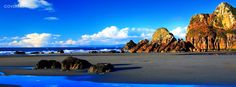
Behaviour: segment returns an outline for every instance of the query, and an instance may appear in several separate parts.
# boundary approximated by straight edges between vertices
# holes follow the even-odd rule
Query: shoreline
[[[24,75],[47,76],[76,76],[89,75],[96,76],[96,78],[87,79],[86,81],[89,81],[101,83],[120,83],[155,84],[167,84],[165,83],[172,84],[170,83],[177,84],[198,84],[202,85],[206,84],[219,85],[236,85],[236,75],[235,77],[236,69],[236,59],[234,54],[232,55],[184,55],[156,54],[154,53],[148,54],[142,53],[144,54],[81,54],[74,56],[76,57],[90,61],[93,64],[107,62],[114,64],[116,71],[100,75],[92,74],[87,74],[86,71],[78,72],[75,71],[63,72],[59,70],[31,70],[26,68],[35,65],[39,60],[46,59],[53,59],[59,61],[61,61],[69,55],[47,55],[39,56],[41,55],[33,56],[27,56],[23,55],[17,56],[10,56],[4,57],[0,56],[0,72],[4,72],[8,75]]]
[[[178,53],[173,52],[159,53],[153,53],[155,52],[151,53],[70,53],[58,54],[60,53],[56,54],[58,53],[52,54],[18,54],[4,55],[0,55],[0,59],[2,57],[35,57],[39,56],[37,57],[46,56],[120,56],[124,55],[125,56],[130,55],[128,56],[143,55],[236,55],[236,51],[216,51],[214,52],[176,52]]]

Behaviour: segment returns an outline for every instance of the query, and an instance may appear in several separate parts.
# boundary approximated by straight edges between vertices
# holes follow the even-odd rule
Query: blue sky
[[[145,38],[150,39],[151,35],[157,28],[164,27],[168,28],[177,38],[184,38],[184,34],[189,23],[191,16],[200,13],[212,13],[220,2],[227,2],[236,7],[236,1],[234,0],[163,0],[0,0],[0,30],[1,28],[0,37],[0,47],[31,47],[54,46],[68,46],[91,45],[102,45],[123,44],[131,39],[138,41]]]

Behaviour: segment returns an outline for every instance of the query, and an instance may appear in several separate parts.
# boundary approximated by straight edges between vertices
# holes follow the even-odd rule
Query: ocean
[[[34,52],[43,52],[45,54],[52,53],[56,53],[58,51],[63,50],[65,54],[74,53],[86,53],[94,51],[98,52],[102,52],[115,51],[120,52],[120,49],[124,46],[122,45],[118,45],[114,46],[87,46],[71,47],[4,47],[0,48],[0,55],[11,55],[15,53],[16,51],[25,52],[26,54],[30,54]]]

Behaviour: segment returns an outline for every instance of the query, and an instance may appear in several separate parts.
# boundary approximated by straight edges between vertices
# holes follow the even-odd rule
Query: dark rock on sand
[[[99,73],[112,72],[114,70],[114,66],[112,64],[108,63],[99,63],[95,65],[92,65],[88,70],[89,73]]]
[[[29,54],[44,54],[44,52],[32,52]]]
[[[14,52],[14,54],[27,54],[25,52],[21,51],[18,51]]]
[[[62,61],[62,70],[77,70],[86,69],[90,67],[91,65],[92,67],[92,64],[86,60],[80,59],[79,59],[75,57],[69,56],[71,57],[68,57]]]
[[[36,64],[35,69],[61,69],[61,63],[55,60],[41,60]]]
[[[91,51],[88,53],[100,53],[97,51]]]
[[[120,52],[115,50],[112,50],[108,51],[108,53],[120,53]]]
[[[62,67],[61,63],[55,60],[48,60],[49,64],[50,67],[51,65],[51,69],[61,69],[61,65]]]
[[[109,51],[101,51],[97,53],[120,53],[120,52],[115,50],[111,50]]]
[[[50,52],[47,54],[56,54],[54,52]]]
[[[58,50],[57,53],[61,54],[65,53],[64,50]]]

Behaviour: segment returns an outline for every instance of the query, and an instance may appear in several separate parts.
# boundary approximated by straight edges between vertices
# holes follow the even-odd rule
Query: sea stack
[[[134,53],[140,53],[144,52],[148,53],[153,52],[182,52],[182,51],[184,52],[191,51],[192,47],[193,48],[191,44],[180,39],[177,40],[172,33],[169,32],[168,29],[164,28],[158,28],[154,33],[152,37],[151,41],[147,40],[148,39],[142,40],[137,44],[136,44],[132,41],[128,42],[123,49],[125,49],[129,51],[127,52]],[[134,45],[130,46],[131,42]],[[131,47],[133,48],[128,49],[126,48]]]
[[[219,4],[215,11],[211,14],[200,14],[194,15],[191,19],[190,23],[188,27],[186,36],[186,40],[192,43],[194,46],[196,50],[193,51],[200,52],[222,50],[227,50],[236,49],[236,9],[232,6],[229,4],[225,2],[221,2],[223,3]]]

